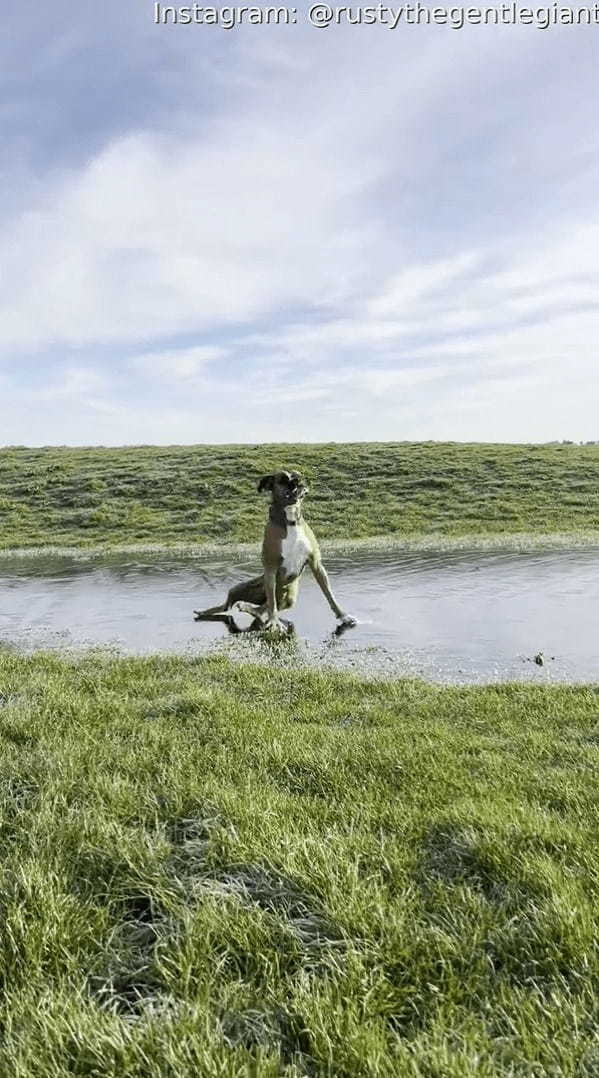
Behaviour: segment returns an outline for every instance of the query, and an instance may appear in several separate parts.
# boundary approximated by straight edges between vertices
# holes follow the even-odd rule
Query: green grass
[[[261,474],[282,467],[295,467],[305,472],[313,484],[306,505],[306,514],[322,539],[392,536],[402,539],[434,533],[437,537],[506,535],[525,532],[533,536],[557,532],[599,531],[599,445],[511,445],[438,443],[153,447],[110,449],[0,449],[0,549],[51,546],[86,548],[146,544],[256,542],[262,534],[265,500],[257,495],[256,484]]]
[[[274,1075],[388,1076],[595,1075],[599,1072],[599,843],[599,689],[509,686],[440,688],[416,682],[361,681],[340,675],[235,666],[221,659],[26,656],[0,653],[1,815],[0,1074],[17,1078]]]

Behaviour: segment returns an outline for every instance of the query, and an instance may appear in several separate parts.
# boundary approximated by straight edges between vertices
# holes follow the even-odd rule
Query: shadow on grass
[[[227,824],[220,815],[181,817],[167,825],[166,838],[171,849],[154,875],[143,878],[124,860],[100,850],[89,851],[84,872],[97,903],[108,907],[114,924],[98,958],[98,967],[88,977],[88,990],[104,1010],[129,1020],[179,1013],[189,1005],[177,999],[163,963],[190,945],[187,935],[198,915],[209,936],[221,977],[234,984],[245,983],[255,996],[262,996],[261,956],[254,945],[252,932],[262,939],[288,977],[311,975],[325,979],[346,953],[349,942],[315,896],[305,891],[299,882],[264,863],[226,864],[215,866],[208,854],[212,839]],[[260,1011],[224,1009],[221,1017],[222,1034],[229,1042],[256,1049],[273,1045],[287,1063],[304,1056],[308,1049],[300,1019],[281,1009]]]

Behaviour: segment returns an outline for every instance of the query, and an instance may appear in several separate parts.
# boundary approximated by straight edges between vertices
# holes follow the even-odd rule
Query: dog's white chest
[[[307,563],[311,548],[302,527],[295,526],[288,526],[286,536],[282,541],[281,549],[282,559],[282,568],[286,577],[299,576]]]

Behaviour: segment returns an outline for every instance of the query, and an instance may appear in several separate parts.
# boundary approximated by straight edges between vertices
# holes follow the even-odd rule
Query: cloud
[[[223,360],[227,355],[227,350],[220,347],[201,346],[187,349],[177,349],[154,353],[149,353],[134,357],[130,361],[131,368],[149,376],[176,383],[192,381],[202,374],[210,364]]]
[[[198,28],[155,28],[142,5],[55,2],[52,27],[11,1],[11,47],[4,46],[5,201],[0,211],[0,295],[3,437],[19,440],[32,428],[47,440],[145,441],[290,437],[471,437],[489,431],[509,439],[557,436],[591,435],[599,378],[595,344],[599,328],[599,217],[596,210],[599,154],[594,112],[597,48],[592,35],[565,28],[545,35],[525,28],[419,29],[410,34],[354,28],[322,33],[304,27],[207,33]]]
[[[4,349],[25,350],[60,343],[78,347],[108,341],[135,341],[246,322],[284,306],[317,303],[325,296],[333,300],[348,277],[359,277],[360,258],[355,255],[365,245],[358,226],[344,217],[343,198],[359,194],[369,175],[369,168],[340,169],[325,148],[257,131],[243,141],[235,128],[221,131],[218,144],[182,145],[139,135],[113,144],[80,173],[48,195],[43,205],[19,218],[0,241],[0,257],[5,268],[0,300]]]
[[[420,304],[432,297],[445,294],[450,286],[455,287],[460,280],[471,278],[480,261],[480,256],[475,252],[463,252],[452,258],[411,266],[398,274],[386,283],[384,291],[370,300],[367,305],[367,312],[377,318],[384,317],[409,317],[415,304]]]

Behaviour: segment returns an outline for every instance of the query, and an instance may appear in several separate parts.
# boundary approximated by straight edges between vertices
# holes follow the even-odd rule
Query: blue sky
[[[155,26],[151,0],[54,0],[52,6],[4,0],[0,55],[2,156],[0,166],[0,443],[28,445],[435,439],[523,441],[599,439],[599,126],[596,119],[599,62],[598,27],[399,27],[248,26],[228,32],[214,26]]]

